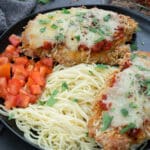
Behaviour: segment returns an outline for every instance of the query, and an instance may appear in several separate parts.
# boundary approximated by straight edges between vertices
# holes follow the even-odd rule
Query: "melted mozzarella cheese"
[[[107,95],[107,99],[104,103],[109,104],[111,103],[111,108],[108,112],[113,118],[111,125],[112,127],[116,127],[128,125],[130,123],[135,123],[137,128],[143,127],[142,126],[144,121],[150,118],[150,96],[145,92],[146,88],[142,88],[142,83],[144,83],[144,81],[150,81],[150,68],[148,62],[146,65],[146,60],[138,57],[133,61],[133,65],[127,69],[126,69],[122,72],[120,72],[117,76],[117,80],[113,87],[109,88]],[[128,115],[124,116],[121,112],[122,108],[128,111]]]
[[[30,21],[28,27],[27,25],[26,31],[29,30],[26,34],[28,40],[31,48],[34,49],[42,47],[44,43],[44,41],[48,41],[54,43],[64,42],[67,48],[71,50],[77,50],[79,45],[81,44],[85,44],[86,46],[90,47],[95,44],[95,42],[99,39],[103,39],[112,40],[114,32],[118,28],[119,24],[119,18],[118,14],[110,11],[107,11],[96,8],[89,9],[83,8],[70,8],[72,9],[68,9],[69,13],[65,13],[62,11],[57,11],[51,12],[44,14],[39,14],[34,20]],[[61,41],[56,38],[60,36],[60,34],[64,36],[64,37]]]

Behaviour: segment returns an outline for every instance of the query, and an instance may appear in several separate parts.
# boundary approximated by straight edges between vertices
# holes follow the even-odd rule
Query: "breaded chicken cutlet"
[[[127,16],[110,11],[108,11],[96,8],[86,9],[88,8],[77,7],[79,8],[64,9],[43,14],[36,15],[36,18],[30,21],[25,28],[25,30],[22,35],[22,39],[23,47],[24,51],[27,55],[35,57],[52,56],[58,63],[63,64],[69,66],[81,63],[103,63],[113,65],[118,64],[120,58],[122,58],[130,49],[127,45],[123,45],[127,42],[130,41],[137,28],[137,24],[136,21]]]
[[[140,144],[149,139],[150,139],[150,101],[150,53],[146,52],[140,52],[131,54],[131,61],[123,63],[127,68],[117,74],[117,72],[112,75],[106,87],[99,95],[96,100],[95,104],[93,108],[93,114],[89,121],[88,125],[89,129],[89,135],[94,138],[95,138],[96,142],[102,146],[104,150],[129,150],[130,148]],[[128,61],[130,59],[125,59]],[[126,66],[128,63],[128,67]]]

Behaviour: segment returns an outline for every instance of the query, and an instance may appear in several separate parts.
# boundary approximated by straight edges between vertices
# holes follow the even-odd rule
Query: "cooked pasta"
[[[64,67],[63,65],[59,65],[54,68],[54,72],[48,76],[46,86],[44,91],[42,95],[39,99],[37,104],[31,105],[26,108],[14,108],[13,110],[9,110],[7,114],[3,111],[0,111],[3,115],[8,115],[15,119],[17,127],[23,132],[26,139],[33,143],[37,144],[42,148],[46,150],[52,150],[50,149],[59,150],[91,150],[98,149],[98,145],[88,136],[87,122],[90,116],[91,112],[92,104],[95,97],[103,88],[107,79],[108,79],[109,75],[119,69],[103,65],[99,65],[93,64],[89,65],[85,64],[81,64],[71,67]]]

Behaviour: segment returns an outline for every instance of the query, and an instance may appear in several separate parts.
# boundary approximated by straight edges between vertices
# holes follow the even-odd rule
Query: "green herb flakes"
[[[138,107],[135,103],[131,102],[130,104],[129,102],[129,107],[134,109]]]
[[[109,14],[105,16],[104,15],[103,19],[106,23],[107,22],[110,20],[111,16],[111,14]]]
[[[131,43],[133,44],[130,44],[131,51],[136,51],[138,48],[136,43]]]
[[[130,57],[132,61],[133,60],[137,57],[137,56],[138,55],[134,53],[130,55],[132,56]]]
[[[58,28],[58,26],[54,24],[53,25],[52,23],[51,28],[56,29]]]
[[[68,9],[64,8],[62,9],[62,13],[66,14],[70,14],[70,11]]]
[[[80,35],[76,35],[75,38],[77,41],[80,41]]]
[[[134,65],[141,71],[150,71],[150,69],[144,67],[140,65]]]
[[[44,105],[45,103],[45,101],[40,101],[40,100],[36,103],[39,105]]]
[[[96,43],[103,41],[105,38],[103,37],[102,37],[98,38],[98,39],[93,42]]]
[[[76,102],[80,101],[76,98],[75,98],[71,101]]]
[[[114,116],[111,116],[106,112],[105,111],[102,117],[102,126],[101,130],[104,131],[108,128],[109,128],[109,127],[111,124],[113,117]]]
[[[56,88],[51,94],[51,95],[46,103],[46,105],[51,106],[52,107],[57,101],[57,99],[55,97],[58,93],[59,92]]]
[[[99,69],[108,69],[108,66],[103,64],[96,64],[96,68]]]
[[[39,20],[39,24],[45,25],[49,23],[49,20],[41,20],[43,19]]]
[[[13,113],[9,113],[8,120],[10,120],[14,119],[15,115]]]
[[[89,69],[89,74],[92,75],[94,75],[94,73],[90,70]]]
[[[68,89],[68,84],[65,82],[63,82],[61,86],[63,92],[64,91]]]
[[[42,27],[44,28],[40,28],[40,32],[43,33],[46,31],[46,27]]]
[[[58,41],[62,42],[64,39],[64,35],[61,33],[59,33],[56,37],[55,35],[55,39]]]
[[[123,134],[127,132],[131,129],[137,128],[135,127],[137,126],[133,123],[129,123],[128,125],[120,130],[120,134]]]
[[[128,116],[128,110],[124,108],[123,107],[120,111],[121,113],[124,117]]]
[[[51,96],[46,103],[46,105],[51,106],[51,107],[58,101],[53,97]]]

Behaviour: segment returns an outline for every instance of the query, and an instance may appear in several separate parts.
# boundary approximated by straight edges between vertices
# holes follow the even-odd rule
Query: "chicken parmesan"
[[[126,69],[118,73],[119,74],[114,73],[106,88],[100,93],[96,100],[93,110],[93,114],[89,121],[88,125],[89,129],[89,135],[95,139],[105,150],[127,150],[136,145],[140,144],[144,141],[150,139],[150,80],[150,60],[149,58],[150,54],[145,52],[141,52],[139,53],[133,53],[131,56],[131,61]]]
[[[102,63],[114,65],[114,64],[118,64],[118,60],[123,57],[125,53],[129,52],[129,48],[125,43],[131,40],[133,33],[136,31],[137,25],[136,21],[127,16],[110,11],[94,8],[89,9],[81,7],[76,8],[66,9],[59,10],[37,15],[33,20],[29,21],[22,35],[22,44],[23,50],[27,55],[36,57],[51,56],[55,59],[58,63],[63,64],[70,66],[75,64],[84,63]]]

